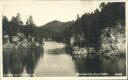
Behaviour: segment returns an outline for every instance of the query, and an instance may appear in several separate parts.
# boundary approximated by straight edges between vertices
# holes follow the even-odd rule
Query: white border
[[[114,77],[116,76],[101,77],[97,76],[99,77],[3,77],[3,59],[2,55],[3,57],[2,53],[3,55],[2,46],[2,19],[1,21],[2,17],[2,12],[0,11],[1,16],[0,17],[0,25],[1,23],[0,28],[0,42],[1,40],[0,47],[0,52],[1,50],[0,59],[0,73],[1,79],[6,80],[36,80],[34,79],[39,80],[43,80],[41,79],[48,80],[84,80],[82,79],[87,80],[95,80],[93,79],[97,80],[95,79],[101,80],[105,79],[104,80],[112,79],[116,80],[120,79],[123,80],[127,79],[127,78],[128,74],[127,74],[128,70],[127,71],[128,67],[127,69],[128,62],[127,61],[128,57],[127,50],[128,45],[127,47],[128,42],[127,44],[128,38],[127,34],[126,37],[126,74],[127,76],[119,77],[120,76]],[[34,4],[39,3],[49,2],[56,1],[58,0],[54,0],[40,1],[36,0],[38,1],[33,0],[35,1],[14,1],[16,0],[12,1],[8,1],[9,0],[5,1],[0,1],[0,10],[2,10],[2,4],[7,3],[21,3],[19,4],[24,3],[28,3],[26,4],[30,3],[28,4],[36,3]],[[91,1],[102,2],[125,2],[126,4],[125,3],[126,9],[125,7],[126,11],[126,35],[128,31],[127,27],[128,29],[128,20],[127,22],[128,18],[127,16],[128,10],[127,11],[128,4],[126,0],[106,0],[108,1],[104,0],[99,1],[93,0]],[[62,1],[58,1],[59,2],[69,2],[69,0],[64,0]],[[79,1],[75,0],[71,0],[74,1],[79,2]],[[91,0],[87,0],[85,1],[89,1]],[[83,1],[80,1],[80,3],[81,2]]]

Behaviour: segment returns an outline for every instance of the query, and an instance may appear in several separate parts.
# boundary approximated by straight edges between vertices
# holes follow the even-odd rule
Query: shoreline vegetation
[[[35,67],[41,55],[43,56],[43,50],[44,42],[47,41],[53,41],[66,44],[65,45],[64,49],[59,49],[59,48],[48,51],[50,55],[54,53],[58,55],[62,53],[66,53],[70,55],[74,58],[79,55],[90,59],[101,58],[99,59],[106,58],[115,60],[118,57],[126,57],[126,55],[125,50],[126,52],[125,44],[126,40],[125,39],[126,36],[125,31],[125,3],[123,2],[109,2],[107,3],[102,3],[99,5],[101,9],[97,9],[93,12],[84,14],[80,17],[78,13],[77,18],[77,20],[75,21],[61,22],[56,20],[48,23],[45,25],[38,27],[36,25],[33,21],[33,16],[32,18],[31,14],[27,20],[26,24],[23,24],[19,12],[15,17],[14,15],[10,21],[9,21],[7,17],[3,16],[2,22],[3,26],[3,65],[4,69],[3,70],[4,76],[7,76],[10,72],[14,76],[22,76],[20,75],[14,75],[23,73],[24,69],[25,68],[26,68],[27,72],[31,76],[33,76]],[[23,65],[18,65],[18,63],[20,63]],[[26,65],[27,67],[22,67]],[[33,60],[35,61],[30,61]]]

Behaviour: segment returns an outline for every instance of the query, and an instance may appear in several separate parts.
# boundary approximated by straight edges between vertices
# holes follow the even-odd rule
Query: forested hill
[[[59,41],[63,42],[65,33],[64,34],[65,30],[65,29],[69,28],[72,24],[74,21],[64,22],[62,22],[55,20],[53,21],[52,21],[44,25],[39,27],[40,33],[41,34],[47,39],[55,40],[56,41],[61,42]]]
[[[52,21],[40,27],[40,29],[43,29],[48,30],[52,32],[60,32],[64,30],[65,28],[70,27],[70,26],[72,22],[62,22],[55,20],[53,21]]]

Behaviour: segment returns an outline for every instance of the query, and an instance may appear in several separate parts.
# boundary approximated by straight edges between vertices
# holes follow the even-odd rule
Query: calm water
[[[93,59],[87,58],[82,55],[78,55],[73,57],[67,54],[64,48],[65,45],[61,43],[54,42],[50,41],[52,42],[45,42],[45,43],[44,47],[37,48],[33,49],[21,49],[23,50],[15,49],[4,49],[3,56],[3,66],[4,76],[36,76],[40,77],[51,76],[85,76],[92,75],[90,76],[101,75],[125,75],[126,71],[125,62],[125,58],[123,57],[116,57],[116,59],[105,58],[96,57]]]

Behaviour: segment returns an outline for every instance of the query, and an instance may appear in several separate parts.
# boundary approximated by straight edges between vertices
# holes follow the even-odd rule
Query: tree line
[[[121,46],[125,48],[125,3],[123,2],[110,2],[108,3],[102,3],[98,6],[100,6],[99,10],[98,7],[94,12],[88,13],[86,13],[76,20],[70,27],[65,30],[66,34],[66,42],[67,44],[71,44],[71,38],[75,39],[74,40],[73,46],[84,47],[91,48],[93,48],[97,51],[95,52],[99,52],[99,53],[104,50],[104,52],[111,51],[119,50],[118,53],[120,53],[120,51],[121,45],[119,49],[119,44],[117,43],[124,44],[124,46]],[[124,48],[121,52],[125,53],[125,49]],[[122,40],[122,41],[120,40],[121,38]],[[106,46],[108,47],[103,47]],[[121,37],[122,35],[122,39]],[[118,49],[117,48],[118,46]]]
[[[3,35],[9,35],[11,41],[11,37],[15,35],[19,32],[24,33],[27,39],[30,35],[31,36],[35,37],[35,41],[42,41],[44,38],[47,39],[51,38],[50,39],[55,41],[62,42],[67,44],[71,44],[71,40],[73,37],[74,41],[73,46],[74,44],[74,46],[94,48],[95,50],[99,52],[101,49],[103,45],[103,40],[106,36],[106,39],[111,39],[106,41],[106,42],[104,45],[109,41],[110,42],[108,43],[112,43],[111,46],[112,49],[114,44],[113,43],[117,40],[113,40],[112,42],[112,37],[113,35],[116,39],[117,38],[120,36],[118,35],[123,34],[123,40],[125,37],[125,3],[123,2],[111,2],[107,3],[102,3],[98,6],[100,7],[98,10],[98,8],[94,11],[90,13],[86,13],[84,14],[75,21],[64,22],[54,21],[47,24],[43,26],[37,27],[35,24],[31,15],[29,17],[27,20],[25,25],[23,25],[23,23],[21,20],[19,12],[16,16],[13,16],[10,22],[6,16],[3,16],[2,22],[3,26]],[[113,32],[120,33],[120,34],[116,35],[112,34]],[[121,26],[117,25],[120,24]],[[118,41],[117,42],[118,44]]]

